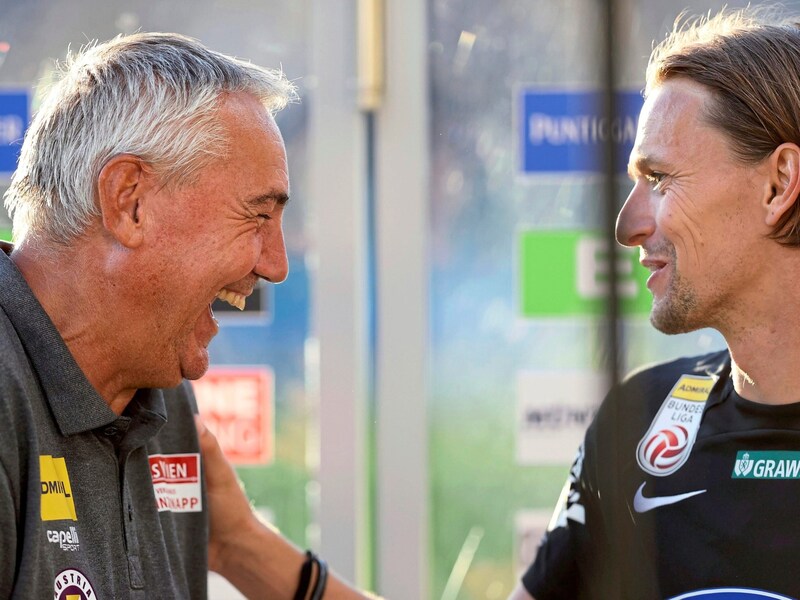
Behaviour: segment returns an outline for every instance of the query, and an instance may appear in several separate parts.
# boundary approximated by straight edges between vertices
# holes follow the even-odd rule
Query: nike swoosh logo
[[[706,492],[708,490],[699,490],[676,495],[655,497],[650,498],[643,496],[643,491],[646,481],[638,489],[635,495],[633,504],[634,510],[638,513],[643,513],[662,506],[673,504]]]

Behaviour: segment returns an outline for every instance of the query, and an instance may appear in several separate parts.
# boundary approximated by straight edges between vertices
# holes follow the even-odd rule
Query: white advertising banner
[[[568,465],[573,461],[577,448],[582,441],[585,432],[608,389],[608,381],[605,374],[592,371],[519,371],[517,377],[517,417],[516,458],[518,463],[524,465]]]

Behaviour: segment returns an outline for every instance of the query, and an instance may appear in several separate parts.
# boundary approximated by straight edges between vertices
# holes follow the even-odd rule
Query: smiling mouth
[[[246,301],[246,296],[242,294],[224,288],[216,294],[216,298],[217,298],[242,311],[244,310]]]
[[[644,267],[648,269],[652,274],[664,268],[668,264],[666,261],[649,258],[640,260],[640,264]]]

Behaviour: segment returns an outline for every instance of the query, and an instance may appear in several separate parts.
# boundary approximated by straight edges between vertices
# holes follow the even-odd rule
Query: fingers
[[[218,444],[214,436],[205,425],[200,415],[195,414],[194,419],[197,432],[201,452],[205,458],[207,454],[213,454],[218,448]]]
[[[216,484],[220,484],[231,478],[236,479],[233,469],[225,457],[214,434],[207,428],[199,415],[194,415],[200,448],[203,460],[206,466],[205,471],[205,475],[209,486],[213,488]]]

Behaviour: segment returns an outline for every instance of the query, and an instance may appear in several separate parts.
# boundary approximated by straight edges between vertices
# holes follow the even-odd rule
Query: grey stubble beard
[[[696,292],[678,272],[675,249],[672,244],[667,244],[664,249],[669,257],[672,268],[672,276],[664,296],[660,299],[654,298],[650,316],[650,322],[657,330],[669,335],[684,333],[698,329],[703,326],[699,324],[697,312],[698,301]]]

